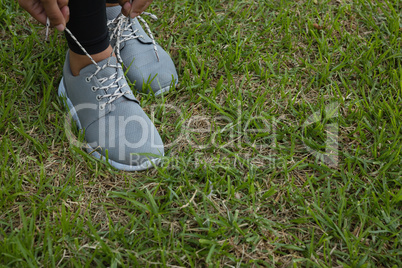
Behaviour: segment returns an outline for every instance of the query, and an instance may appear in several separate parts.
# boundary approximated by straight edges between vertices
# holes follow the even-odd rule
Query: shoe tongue
[[[122,9],[120,5],[116,6],[108,7],[106,9],[107,18],[108,20],[112,20],[116,18],[121,12]]]
[[[118,66],[117,59],[114,57],[110,57],[108,58],[103,60],[99,62],[98,61],[96,66],[93,64],[85,67],[81,70],[80,74],[85,74],[83,73],[90,75],[94,74],[96,71],[98,66],[102,68],[97,74],[96,76],[99,80],[100,79],[108,78],[117,73],[119,74],[113,79],[108,79],[103,83],[102,84],[103,86],[107,86],[115,82],[115,81],[118,77],[122,75],[121,70],[119,72],[119,68],[113,66]],[[107,65],[107,67],[103,66]]]
[[[131,28],[130,26],[127,30],[123,31],[123,35],[125,36],[129,36],[133,35],[137,37],[138,40],[145,44],[152,44],[152,39],[149,37],[140,24],[138,18],[130,19],[124,17],[120,19],[124,19],[127,20],[123,25],[123,27],[126,27],[126,25],[131,24]]]
[[[97,74],[97,78],[100,79],[104,78],[108,78],[117,73],[117,76],[113,79],[107,80],[101,85],[106,86],[107,86],[113,83],[120,77],[124,77],[124,74],[121,68],[111,67],[107,67],[103,69]],[[115,66],[119,66],[116,57],[112,57],[97,63],[101,67],[105,65],[106,64]],[[121,79],[118,83],[121,88],[120,91],[121,92],[131,91],[125,79]],[[127,95],[124,95],[127,99],[137,101],[135,102],[139,103],[133,95],[131,93],[130,95],[126,94]],[[116,89],[112,89],[114,90],[108,92],[109,94],[113,93]],[[116,103],[116,104],[122,101],[122,99]],[[109,59],[109,64],[108,62]]]
[[[133,27],[132,25],[134,31],[136,31],[135,35],[140,37],[138,39],[143,43],[147,44],[151,44],[152,43],[152,39],[151,39],[140,25],[138,19],[136,18],[134,18],[133,21],[134,22]]]
[[[117,72],[117,68],[112,66],[118,66],[116,57],[110,57],[106,59],[99,62],[98,61],[98,66],[102,67],[102,69],[105,65],[109,65],[108,66],[101,70],[97,75],[98,79],[103,78],[109,77]]]

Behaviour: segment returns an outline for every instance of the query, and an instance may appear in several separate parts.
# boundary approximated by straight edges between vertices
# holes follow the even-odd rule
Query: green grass
[[[402,183],[401,129],[402,115],[402,2],[398,0],[375,1],[239,1],[196,0],[192,1],[155,1],[150,10],[160,18],[152,27],[159,43],[169,51],[178,69],[181,86],[162,98],[139,94],[141,104],[154,121],[166,145],[166,163],[161,167],[141,173],[119,172],[96,160],[69,142],[64,129],[65,113],[57,94],[67,45],[62,34],[53,32],[48,43],[44,42],[44,28],[28,16],[14,1],[2,0],[0,8],[0,265],[20,267],[130,266],[181,267],[290,267],[402,267],[401,231]]]

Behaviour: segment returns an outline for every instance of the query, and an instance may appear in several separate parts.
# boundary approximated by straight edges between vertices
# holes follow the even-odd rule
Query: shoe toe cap
[[[132,110],[132,108],[124,106],[128,106],[121,103],[118,108],[124,112],[116,113],[111,113],[95,122],[87,128],[85,133],[86,139],[91,148],[96,151],[101,155],[108,158],[112,165],[120,169],[129,170],[141,170],[146,168],[152,166],[152,162],[156,164],[164,154],[164,148],[162,140],[155,126],[148,117],[136,103],[139,108],[134,112],[128,112],[123,110]]]
[[[158,91],[175,86],[178,82],[178,75],[174,64],[172,60],[168,54],[161,48],[158,51],[159,61],[157,60],[154,49],[150,49],[143,53],[134,55],[134,59],[133,64],[129,65],[128,66],[127,76],[130,81],[134,83],[137,90],[142,91],[148,91],[150,90],[143,85],[148,84],[150,88],[156,95]],[[128,54],[124,55],[123,59],[133,57],[133,55]]]

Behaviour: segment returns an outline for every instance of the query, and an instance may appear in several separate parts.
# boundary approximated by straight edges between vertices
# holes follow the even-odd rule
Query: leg
[[[106,23],[105,1],[100,0],[96,1],[89,1],[73,0],[69,2],[70,14],[70,21],[67,25],[67,27],[79,41],[87,51],[94,59],[97,62],[109,57],[112,53],[112,49],[109,43],[108,34],[108,29]],[[65,33],[70,51],[70,65],[73,75],[79,75],[80,70],[92,63],[79,46],[68,33]]]
[[[67,27],[87,52],[88,56],[71,36],[67,37],[70,50],[68,51],[63,71],[63,78],[59,87],[59,96],[65,96],[71,116],[76,121],[79,128],[85,130],[86,150],[99,159],[107,159],[110,164],[119,170],[136,171],[146,169],[151,167],[159,162],[164,153],[163,143],[154,125],[142,109],[129,88],[121,66],[113,55],[109,42],[105,16],[105,2],[100,1],[103,5],[98,5],[96,0],[74,0],[70,5],[71,18]],[[93,5],[88,4],[93,1]],[[89,58],[93,58],[94,62]]]

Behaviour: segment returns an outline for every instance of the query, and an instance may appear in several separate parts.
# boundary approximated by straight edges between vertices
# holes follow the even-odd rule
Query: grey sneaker
[[[146,22],[140,16],[139,19],[142,20],[150,36],[147,35],[141,26],[137,18],[133,19],[128,18],[122,15],[120,15],[108,21],[108,25],[111,44],[114,48],[118,59],[123,65],[126,71],[127,78],[133,83],[135,83],[135,87],[139,92],[150,91],[143,87],[145,83],[150,85],[151,90],[157,95],[168,91],[178,83],[178,77],[176,69],[172,60],[168,54],[160,45],[156,44]],[[114,17],[113,12],[108,12],[108,17]],[[121,7],[116,7],[116,12],[121,10]]]
[[[128,86],[121,67],[114,56],[100,62],[96,65],[92,64],[82,69],[79,76],[72,76],[70,68],[68,51],[63,71],[63,78],[59,86],[58,92],[59,96],[65,96],[70,114],[76,122],[79,128],[85,130],[85,139],[87,143],[87,151],[99,159],[107,159],[112,166],[120,170],[133,171],[138,171],[150,168],[155,164],[159,164],[161,158],[164,154],[163,142],[154,125],[142,109]]]

